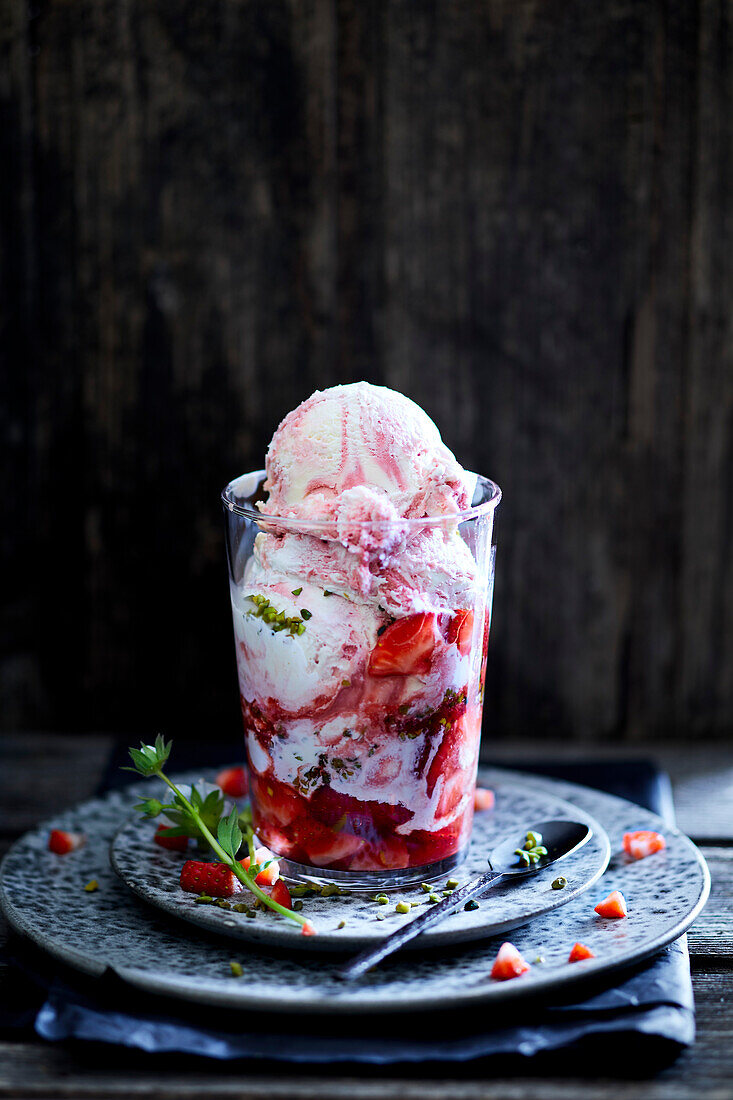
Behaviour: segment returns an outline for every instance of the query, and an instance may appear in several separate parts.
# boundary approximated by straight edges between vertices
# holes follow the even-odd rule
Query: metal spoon
[[[425,911],[381,942],[377,947],[369,948],[335,972],[338,977],[347,981],[355,980],[429,927],[439,923],[450,914],[481,894],[501,879],[514,880],[536,874],[576,851],[590,839],[593,830],[586,824],[567,820],[552,820],[538,823],[522,834],[518,833],[493,849],[488,860],[491,870],[456,890],[447,898]],[[542,835],[541,845],[548,851],[529,865],[515,852],[524,848],[529,832]]]

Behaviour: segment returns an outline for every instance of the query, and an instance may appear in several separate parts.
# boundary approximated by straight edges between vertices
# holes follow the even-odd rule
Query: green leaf
[[[157,734],[155,742],[155,748],[159,765],[162,766],[169,758],[172,746],[172,742],[166,742],[161,734]]]
[[[219,821],[217,835],[220,845],[231,858],[235,859],[241,845],[243,837],[239,827],[237,810],[234,807],[228,817],[224,818]]]

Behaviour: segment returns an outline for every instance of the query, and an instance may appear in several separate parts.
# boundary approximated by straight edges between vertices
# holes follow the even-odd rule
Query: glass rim
[[[259,485],[266,478],[265,469],[246,472],[229,482],[221,492],[220,497],[224,508],[230,513],[255,521],[273,525],[295,531],[333,530],[334,517],[303,518],[269,514],[251,505],[244,505],[232,499],[231,490],[245,478],[257,477]],[[448,514],[418,517],[399,518],[395,520],[370,519],[354,521],[355,525],[372,528],[393,526],[397,524],[413,528],[461,523],[484,517],[494,512],[502,497],[502,490],[494,481],[482,475],[476,474],[477,482],[482,484],[489,494],[486,500],[467,509]]]

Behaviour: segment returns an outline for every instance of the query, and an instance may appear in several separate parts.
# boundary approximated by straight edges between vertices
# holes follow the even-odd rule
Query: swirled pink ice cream
[[[394,391],[362,382],[315,393],[281,422],[268,449],[260,525],[242,583],[232,590],[238,666],[256,824],[261,838],[276,852],[304,865],[364,872],[426,866],[456,855],[465,845],[470,827],[479,731],[490,590],[480,537],[467,537],[460,515],[470,508],[477,478],[462,469],[430,418],[413,402]]]

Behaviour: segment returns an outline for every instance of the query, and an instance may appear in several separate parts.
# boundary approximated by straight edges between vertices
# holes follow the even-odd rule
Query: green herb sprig
[[[163,812],[176,823],[176,828],[169,831],[167,836],[180,835],[203,838],[221,862],[227,865],[241,883],[266,907],[303,926],[309,922],[299,913],[289,910],[272,899],[255,881],[257,876],[272,861],[259,865],[255,860],[254,834],[247,814],[241,814],[235,806],[227,816],[223,816],[224,800],[220,792],[213,792],[204,799],[194,785],[189,800],[164,772],[163,768],[170,755],[171,744],[158,735],[153,746],[141,743],[140,749],[130,748],[129,753],[134,766],[123,768],[145,778],[160,778],[173,793],[173,802],[169,804],[162,803],[157,799],[143,799],[136,809],[147,817],[154,817]],[[244,843],[247,847],[251,866],[246,871],[236,857]]]

